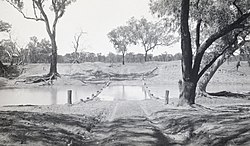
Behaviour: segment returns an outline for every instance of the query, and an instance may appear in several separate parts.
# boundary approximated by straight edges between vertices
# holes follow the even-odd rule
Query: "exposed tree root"
[[[219,91],[221,92],[212,93],[208,93],[208,95],[215,96],[223,96],[228,97],[243,98],[248,98],[246,97],[250,95],[238,93],[234,93],[226,91]]]
[[[21,81],[16,81],[15,84],[19,82],[25,82],[26,84],[30,84],[44,82],[43,86],[44,85],[53,85],[53,80],[58,79],[56,78],[61,76],[57,73],[54,73],[51,75],[47,74],[49,75],[39,76],[35,76],[27,77],[25,80]]]

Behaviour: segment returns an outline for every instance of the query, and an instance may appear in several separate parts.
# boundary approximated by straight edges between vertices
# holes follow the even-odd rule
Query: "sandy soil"
[[[71,105],[28,106],[10,106],[0,107],[0,145],[63,145],[144,145],[250,145],[250,100],[238,98],[220,97],[203,97],[197,98],[197,104],[192,107],[176,107],[178,98],[170,98],[170,104],[166,105],[163,99],[166,89],[173,89],[172,97],[176,97],[178,90],[177,82],[181,77],[180,62],[166,62],[168,63],[151,62],[143,64],[128,64],[124,66],[117,64],[91,63],[77,64],[59,64],[58,69],[62,77],[56,80],[53,86],[69,86],[74,85],[79,86],[97,83],[104,83],[111,80],[112,85],[143,85],[142,77],[145,77],[144,82],[152,94],[161,99],[157,99],[138,101],[93,101]],[[244,61],[238,71],[234,68],[235,64],[224,64],[221,68],[215,75],[208,87],[209,91],[219,91],[223,90],[237,92],[249,92],[250,86],[250,69]],[[31,84],[27,84],[23,82],[15,82],[24,80],[29,76],[36,76],[46,74],[49,66],[46,64],[34,64],[25,66],[21,76],[13,80],[0,79],[1,88],[28,88],[41,87],[45,83]],[[152,72],[157,66],[157,69],[153,72]]]

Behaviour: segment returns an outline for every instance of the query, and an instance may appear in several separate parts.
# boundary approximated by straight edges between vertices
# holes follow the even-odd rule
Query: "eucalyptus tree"
[[[250,1],[242,0],[215,0],[217,1],[209,0],[151,0],[150,7],[152,12],[163,18],[172,20],[176,27],[176,28],[180,28],[181,38],[182,62],[181,61],[182,69],[182,81],[179,105],[190,105],[195,103],[195,100],[197,84],[200,79],[207,70],[207,69],[213,65],[216,59],[226,52],[230,47],[226,47],[222,49],[203,67],[201,67],[201,63],[204,55],[215,42],[222,37],[230,33],[236,37],[233,39],[237,40],[238,35],[246,29],[249,28],[249,23],[248,25],[250,14]],[[191,36],[191,32],[194,32],[194,40]],[[194,23],[196,21],[195,25],[190,25]]]
[[[0,33],[3,32],[9,32],[11,28],[11,25],[8,23],[1,20],[0,21]],[[0,75],[5,74],[6,74],[6,70],[4,65],[3,64],[1,58],[0,60]],[[3,45],[2,44],[2,40],[0,43],[0,56],[2,57],[4,52],[4,48],[5,49]]]
[[[133,35],[130,30],[130,27],[126,26],[119,26],[118,28],[114,29],[110,32],[108,33],[108,37],[116,50],[117,50],[118,53],[122,53],[122,63],[124,66],[125,62],[125,56],[127,52],[127,49],[128,45],[133,44],[135,44],[135,38],[134,40]]]
[[[55,77],[59,75],[57,71],[57,49],[56,36],[56,32],[57,24],[59,20],[65,13],[66,7],[70,5],[71,3],[77,1],[75,0],[48,0],[50,1],[44,0],[34,0],[30,1],[18,0],[4,0],[8,3],[14,7],[18,12],[22,14],[24,18],[29,20],[40,21],[45,23],[46,30],[49,36],[51,42],[52,48],[52,53],[51,57],[50,70],[47,76],[51,76]],[[27,15],[24,11],[25,4],[29,4],[32,9],[33,14]],[[49,9],[54,15],[51,19],[49,14],[50,14]]]
[[[0,21],[0,32],[9,32],[11,28],[11,25],[8,23],[1,20]]]
[[[145,53],[144,60],[147,61],[148,52],[151,51],[152,51],[158,46],[167,46],[172,44],[177,41],[173,34],[171,27],[166,27],[160,22],[156,22],[156,23],[148,21],[148,20],[144,18],[138,19],[132,18],[127,22],[131,32],[133,33],[135,41],[137,44],[141,44],[143,46]]]
[[[32,36],[34,37],[30,37],[30,41],[27,45],[28,54],[28,58],[30,63],[47,63],[51,62],[50,57],[51,53],[51,49],[52,47],[50,41],[43,39],[40,42],[36,36]]]

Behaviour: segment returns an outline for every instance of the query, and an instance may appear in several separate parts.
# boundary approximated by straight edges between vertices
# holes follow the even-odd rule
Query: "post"
[[[165,95],[165,104],[169,104],[169,90],[166,90]]]
[[[72,90],[68,90],[68,104],[72,104]]]

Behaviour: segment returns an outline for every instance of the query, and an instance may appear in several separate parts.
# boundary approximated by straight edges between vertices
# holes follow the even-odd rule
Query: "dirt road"
[[[116,105],[113,111],[111,117],[107,120],[110,121],[115,121],[113,120],[121,118],[138,117],[147,117],[148,115],[147,116],[147,111],[146,111],[143,109],[141,107],[138,103],[138,101],[135,101],[131,100],[129,101],[119,101]]]
[[[88,144],[93,145],[108,145],[106,146],[115,145],[134,145],[138,146],[159,145],[164,145],[169,144],[173,145],[178,143],[171,140],[171,139],[164,135],[164,133],[150,121],[150,113],[146,108],[141,105],[141,101],[126,100],[124,101],[118,101],[111,115],[106,122],[98,124],[97,126],[92,129],[93,134],[96,135],[96,139]],[[151,101],[155,103],[159,105],[159,101]]]

